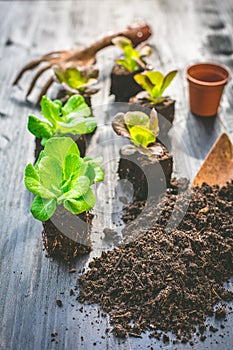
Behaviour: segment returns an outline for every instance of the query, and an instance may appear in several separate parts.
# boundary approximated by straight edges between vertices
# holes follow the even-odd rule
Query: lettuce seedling
[[[26,188],[35,195],[36,195],[31,206],[31,211],[34,217],[41,221],[47,221],[55,212],[57,205],[63,205],[67,210],[73,214],[78,214],[92,209],[95,204],[96,199],[91,187],[93,183],[102,181],[104,177],[103,171],[98,161],[96,161],[89,157],[81,158],[79,150],[75,142],[70,137],[55,137],[46,141],[44,150],[40,154],[39,158],[35,165],[29,164],[26,166],[24,180]]]
[[[158,119],[157,112],[152,108],[150,116],[140,111],[134,111],[125,113],[118,113],[114,118],[112,124],[113,129],[117,134],[130,139],[133,144],[133,147],[126,147],[134,152],[137,151],[141,153],[149,155],[156,154],[161,151],[161,147],[155,144],[159,131]]]
[[[94,86],[97,82],[98,77],[99,73],[98,69],[97,69],[92,66],[87,67],[72,67],[65,69],[60,68],[62,67],[55,67],[54,72],[58,82],[63,85],[64,89],[72,94],[91,95],[99,91]]]
[[[116,63],[121,66],[123,66],[126,70],[130,72],[134,72],[140,69],[145,69],[146,65],[145,60],[144,62],[144,57],[149,56],[151,53],[151,47],[147,44],[139,45],[135,48],[134,48],[131,40],[123,36],[118,36],[112,40],[113,44],[118,47],[123,51],[124,55],[125,56],[121,59],[116,60]]]
[[[158,104],[163,102],[168,97],[163,97],[163,94],[166,88],[170,85],[172,81],[175,77],[177,73],[177,70],[176,70],[169,72],[165,77],[161,72],[157,71],[144,71],[143,73],[139,73],[134,76],[135,81],[146,91],[148,95],[148,99],[155,104]]]
[[[44,117],[45,121],[39,119],[33,115],[30,114],[28,120],[28,128],[31,133],[37,137],[42,139],[41,144],[43,145],[50,138],[56,136],[61,136],[65,135],[70,134],[76,135],[87,134],[91,132],[95,129],[97,125],[95,117],[91,117],[91,113],[90,109],[85,102],[84,98],[80,95],[72,95],[63,107],[61,101],[57,100],[52,101],[47,97],[43,95],[41,102],[41,110]]]

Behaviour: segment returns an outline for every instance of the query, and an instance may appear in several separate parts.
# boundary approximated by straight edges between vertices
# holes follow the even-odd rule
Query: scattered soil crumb
[[[104,233],[106,238],[112,237],[118,234],[117,233],[114,229],[107,228],[104,228],[103,233]]]
[[[215,317],[216,319],[220,319],[225,318],[226,314],[226,309],[223,307],[219,307],[215,312]]]
[[[63,305],[61,300],[57,299],[59,300],[56,300],[56,302],[57,306],[62,307],[62,305]]]
[[[69,273],[75,273],[76,271],[76,269],[75,268],[71,268],[69,271]]]

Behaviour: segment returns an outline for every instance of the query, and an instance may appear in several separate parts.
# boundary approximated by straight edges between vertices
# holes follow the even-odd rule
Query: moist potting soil
[[[168,193],[163,197],[159,204],[150,206],[148,212],[148,219],[152,223],[151,227],[142,233],[135,223],[131,222],[123,234],[135,237],[120,247],[108,252],[103,252],[101,257],[93,260],[89,265],[90,269],[83,275],[79,277],[80,294],[78,300],[82,302],[95,303],[99,304],[103,310],[107,311],[113,324],[113,331],[117,336],[124,337],[128,335],[139,337],[146,330],[151,331],[150,335],[168,342],[169,338],[166,332],[171,330],[176,336],[177,340],[192,343],[191,337],[195,331],[199,334],[201,340],[205,340],[206,317],[212,315],[221,320],[225,318],[227,310],[225,303],[233,299],[233,292],[224,288],[223,283],[229,279],[233,274],[233,181],[229,184],[221,188],[217,186],[211,187],[205,184],[200,188],[193,188],[178,194]],[[187,210],[180,224],[174,212],[175,207],[177,212]],[[171,217],[173,213],[173,230],[166,230],[167,224]],[[161,210],[159,218],[153,222],[152,218],[156,210]],[[216,331],[215,326],[209,325],[209,332]],[[221,304],[216,310],[217,301]]]

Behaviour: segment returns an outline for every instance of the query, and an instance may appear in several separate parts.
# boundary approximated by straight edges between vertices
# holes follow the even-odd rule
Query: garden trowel
[[[233,179],[233,145],[230,140],[226,133],[223,133],[217,140],[206,157],[199,171],[195,177],[193,182],[193,186],[201,186],[203,182],[204,182],[210,185],[216,185],[222,186],[229,182]]]

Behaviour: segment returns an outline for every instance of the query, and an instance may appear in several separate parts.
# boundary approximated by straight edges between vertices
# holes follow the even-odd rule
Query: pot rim
[[[217,63],[207,62],[202,62],[194,64],[193,64],[187,67],[186,72],[186,76],[187,80],[193,83],[204,86],[210,86],[214,87],[217,86],[224,85],[227,83],[231,76],[230,70],[225,66]],[[193,68],[198,67],[199,65],[202,69],[205,66],[207,66],[216,70],[216,72],[221,70],[223,72],[226,74],[226,77],[221,79],[222,80],[212,82],[200,80],[196,78],[195,78],[190,74],[190,70]]]

